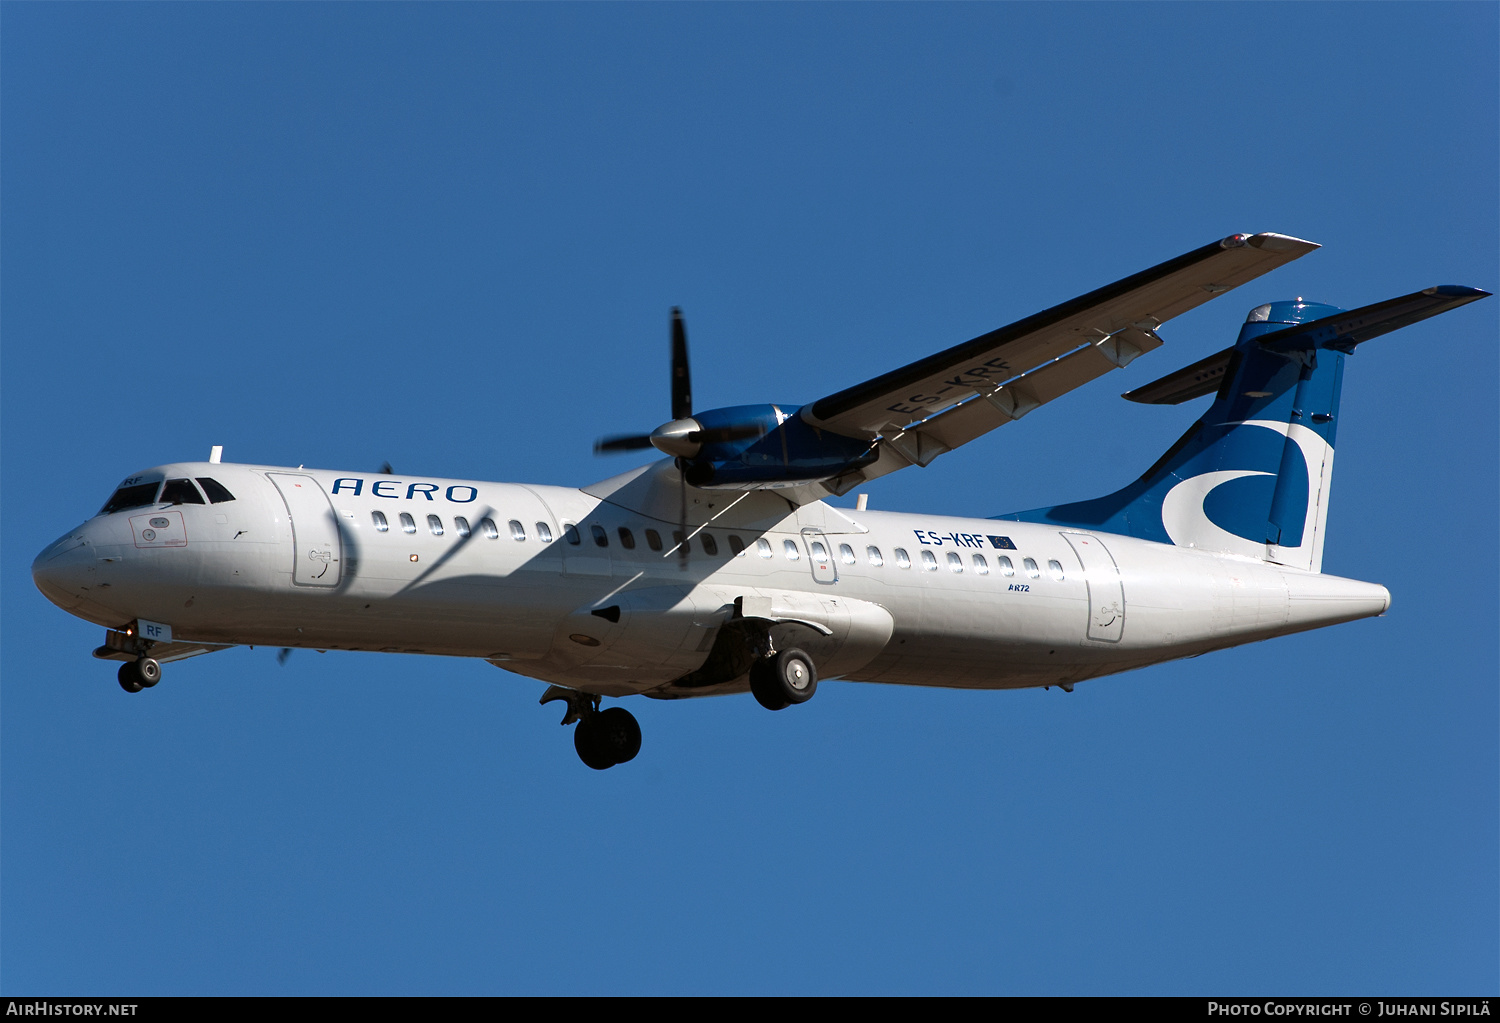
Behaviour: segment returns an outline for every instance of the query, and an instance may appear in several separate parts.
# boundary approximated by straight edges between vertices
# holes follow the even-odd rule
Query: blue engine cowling
[[[705,442],[696,455],[686,461],[685,478],[691,486],[708,489],[745,489],[795,485],[831,479],[873,463],[879,456],[873,441],[849,437],[814,428],[797,415],[798,409],[765,404],[721,408],[693,414],[705,433],[720,430],[739,432],[737,428],[759,426],[763,432],[742,440]]]

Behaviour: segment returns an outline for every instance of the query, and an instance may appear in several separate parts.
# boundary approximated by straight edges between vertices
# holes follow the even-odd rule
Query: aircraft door
[[[293,583],[299,585],[330,587],[339,584],[341,576],[341,539],[336,518],[328,497],[319,483],[312,477],[299,474],[266,473],[278,490],[287,508],[292,525],[294,550]]]
[[[837,566],[834,558],[833,549],[822,531],[814,528],[803,528],[801,532],[807,549],[813,576],[816,582],[824,584],[831,584],[837,581]]]
[[[1064,532],[1063,536],[1074,550],[1083,568],[1088,595],[1089,613],[1087,635],[1089,639],[1107,642],[1119,642],[1122,637],[1125,614],[1125,602],[1119,569],[1112,555],[1096,535]]]

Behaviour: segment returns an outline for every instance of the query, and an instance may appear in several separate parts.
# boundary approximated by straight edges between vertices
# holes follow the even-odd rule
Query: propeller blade
[[[672,420],[688,419],[692,414],[692,403],[690,373],[688,358],[686,332],[680,308],[673,307],[671,313],[671,386]]]
[[[626,451],[637,450],[651,447],[651,436],[647,434],[617,435],[600,438],[595,441],[593,450],[596,455]]]
[[[680,539],[678,544],[679,566],[682,571],[687,569],[689,556],[687,522],[687,486],[685,477],[687,464],[685,459],[679,458],[676,461],[679,473],[680,487],[679,530],[677,535]]]

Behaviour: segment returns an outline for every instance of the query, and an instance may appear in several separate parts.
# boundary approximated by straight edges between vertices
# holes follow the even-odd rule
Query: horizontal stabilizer
[[[1289,351],[1314,348],[1333,348],[1347,353],[1363,342],[1488,296],[1488,292],[1467,286],[1443,285],[1334,315],[1265,335],[1259,338],[1261,346],[1274,351]]]
[[[1126,393],[1121,396],[1134,402],[1154,404],[1177,404],[1218,391],[1234,351],[1234,345],[1221,351],[1150,383]]]

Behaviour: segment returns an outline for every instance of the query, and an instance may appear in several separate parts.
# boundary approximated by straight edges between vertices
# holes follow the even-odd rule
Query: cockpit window
[[[157,489],[162,485],[160,479],[147,483],[119,487],[101,510],[100,514],[108,514],[122,510],[154,504]]]
[[[204,499],[190,480],[186,479],[168,479],[164,487],[160,499],[161,503],[182,504],[205,504]]]
[[[200,477],[196,479],[211,503],[221,503],[235,500],[234,496],[221,484],[212,478]]]

